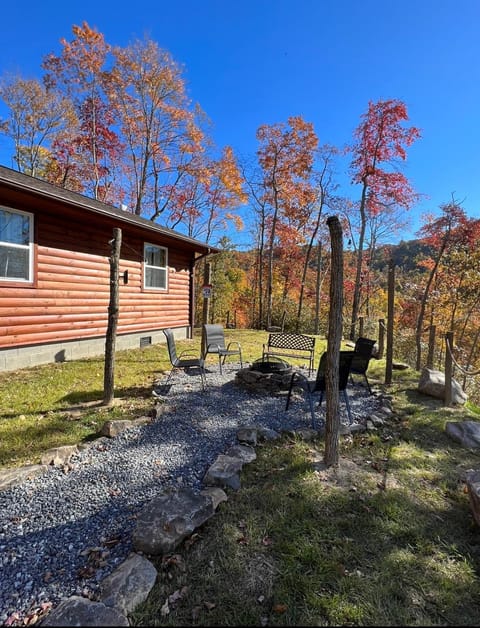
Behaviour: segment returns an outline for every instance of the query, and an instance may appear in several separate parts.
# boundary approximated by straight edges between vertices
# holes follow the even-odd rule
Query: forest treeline
[[[425,217],[415,240],[391,245],[407,225],[409,213],[422,197],[402,171],[410,146],[421,139],[421,131],[410,123],[406,105],[398,98],[368,103],[350,140],[342,147],[321,144],[314,125],[298,115],[255,129],[257,153],[240,161],[231,146],[215,146],[210,133],[210,122],[198,103],[192,102],[187,92],[181,66],[155,42],[145,37],[122,47],[109,44],[102,34],[85,23],[73,26],[71,40],[61,39],[59,54],[49,53],[42,59],[39,79],[5,74],[0,81],[0,96],[9,114],[0,120],[0,133],[7,137],[12,148],[12,167],[56,185],[85,194],[218,247],[221,252],[199,263],[196,274],[198,296],[207,270],[214,290],[209,304],[209,319],[229,326],[263,328],[284,324],[285,329],[309,333],[325,333],[329,311],[330,247],[327,218],[338,215],[345,241],[343,336],[356,339],[361,319],[366,334],[378,334],[378,321],[387,318],[387,267],[395,263],[395,354],[419,369],[425,364],[431,328],[437,330],[435,361],[440,367],[445,352],[444,333],[454,331],[454,354],[465,386],[473,379],[462,371],[474,371],[480,365],[479,344],[480,255],[477,245],[480,233],[480,221],[470,217],[453,196]],[[228,234],[243,228],[241,216],[247,207],[250,216],[248,250],[239,252]],[[347,174],[357,195],[351,199],[340,194],[339,176]],[[201,323],[202,298],[197,299],[197,324]],[[347,172],[338,171],[348,161]]]

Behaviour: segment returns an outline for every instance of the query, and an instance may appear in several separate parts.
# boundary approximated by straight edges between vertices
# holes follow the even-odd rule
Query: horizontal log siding
[[[113,229],[95,228],[94,224],[85,225],[70,222],[64,227],[57,218],[51,219],[43,214],[36,218],[36,287],[0,287],[0,347],[4,348],[103,336],[106,332],[110,291],[109,239],[113,236]],[[120,268],[119,312],[118,334],[153,331],[167,327],[189,326],[189,265],[190,253],[173,249],[165,242],[153,242],[168,248],[169,274],[167,291],[142,291],[143,249],[144,241],[137,236],[123,232]],[[123,284],[123,272],[128,269],[128,284]]]

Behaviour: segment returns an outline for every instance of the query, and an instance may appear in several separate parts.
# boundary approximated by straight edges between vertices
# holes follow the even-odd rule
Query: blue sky
[[[402,237],[413,237],[423,212],[439,213],[439,204],[450,201],[453,193],[470,216],[480,217],[480,0],[295,0],[244,0],[234,3],[226,0],[140,1],[83,0],[78,3],[24,0],[20,3],[7,3],[2,9],[2,45],[0,55],[0,74],[13,71],[26,77],[41,76],[40,62],[48,52],[60,53],[60,38],[72,39],[71,26],[85,21],[103,33],[108,43],[121,46],[147,34],[184,66],[184,76],[191,99],[199,104],[212,120],[214,140],[218,146],[231,145],[240,157],[253,156],[257,148],[255,134],[259,125],[285,122],[290,115],[300,115],[313,124],[321,142],[342,146],[351,142],[353,132],[370,101],[393,98],[406,102],[411,124],[421,128],[422,138],[410,149],[404,171],[418,192],[428,197],[411,212],[412,226]],[[348,177],[341,175],[342,192],[356,201],[360,191],[348,185]],[[11,166],[5,138],[0,136],[0,164]],[[238,241],[249,240],[246,232]],[[0,104],[0,116],[6,115]]]

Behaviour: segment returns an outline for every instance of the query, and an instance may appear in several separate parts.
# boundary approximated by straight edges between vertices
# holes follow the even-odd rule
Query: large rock
[[[240,475],[244,462],[240,458],[224,455],[219,455],[215,461],[207,471],[203,479],[203,484],[207,486],[218,486],[222,488],[230,488],[237,491],[241,486]]]
[[[132,538],[134,549],[152,555],[164,555],[170,553],[198,527],[210,518],[215,513],[212,498],[208,495],[197,494],[190,488],[181,488],[176,491],[163,493],[147,504],[137,517],[137,523]]]
[[[73,455],[77,453],[78,449],[76,445],[68,446],[70,445],[64,445],[66,446],[61,446],[50,449],[42,455],[41,460],[41,464],[44,465],[62,466],[68,463]]]
[[[42,626],[81,627],[129,626],[128,620],[121,612],[114,608],[110,608],[99,602],[94,602],[79,596],[73,596],[60,603],[58,607],[51,612],[41,623]]]
[[[474,449],[480,447],[480,422],[472,421],[465,421],[455,422],[447,421],[445,425],[445,431],[452,439],[458,442],[467,448]]]
[[[137,606],[145,601],[154,585],[157,577],[157,571],[153,564],[144,557],[137,554],[131,554],[128,559],[124,562],[101,583],[101,590],[100,601],[107,606],[116,608],[125,615],[131,613]]]
[[[480,527],[480,471],[469,471],[466,476],[466,483],[472,512],[476,522]]]
[[[21,467],[8,468],[0,471],[0,491],[6,490],[11,487],[20,484],[26,480],[34,478],[44,473],[48,470],[48,466],[43,464],[40,465],[37,464],[33,465],[28,465]]]
[[[430,369],[425,367],[422,371],[418,386],[418,391],[423,394],[444,400],[445,398],[445,375],[441,371]],[[462,405],[467,401],[468,397],[459,384],[455,379],[452,379],[452,403],[455,404]]]

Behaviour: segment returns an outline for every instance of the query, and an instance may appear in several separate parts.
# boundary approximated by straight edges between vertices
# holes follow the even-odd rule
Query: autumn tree
[[[174,229],[181,225],[190,237],[200,238],[207,243],[212,241],[213,235],[225,232],[229,224],[233,224],[236,230],[242,230],[243,222],[238,212],[238,207],[244,204],[247,198],[246,194],[243,189],[243,182],[233,150],[227,146],[223,151],[220,159],[203,157],[197,167],[186,173],[173,189],[169,191],[170,204],[166,225]]]
[[[398,160],[405,161],[407,156],[406,149],[420,137],[420,131],[415,126],[406,127],[402,125],[409,120],[406,105],[398,100],[385,100],[387,101],[370,102],[366,113],[362,115],[360,123],[354,133],[355,142],[351,147],[352,159],[350,166],[352,182],[361,186],[361,195],[358,207],[359,217],[359,234],[356,255],[355,282],[351,316],[350,339],[354,341],[361,300],[363,262],[366,231],[369,218],[393,208],[410,209],[418,198],[406,176],[395,168]]]
[[[199,158],[205,150],[203,132],[197,119],[203,115],[200,109],[192,110],[190,100],[187,95],[181,67],[175,62],[169,52],[160,48],[156,42],[146,39],[135,41],[124,48],[116,46],[111,49],[114,60],[111,70],[104,74],[104,85],[126,144],[126,175],[129,179],[127,203],[134,213],[155,220],[171,206],[173,194],[181,180],[189,173],[193,173],[199,166]]]
[[[467,248],[471,250],[476,246],[478,233],[475,222],[469,221],[464,210],[453,197],[451,202],[441,205],[441,215],[437,218],[428,217],[419,233],[423,242],[431,248],[433,254],[421,263],[428,271],[424,289],[421,295],[415,333],[416,349],[415,369],[420,370],[422,365],[422,337],[424,330],[426,312],[429,299],[434,282],[438,276],[440,266],[443,258],[451,252]]]
[[[65,140],[76,149],[70,158],[78,157],[76,167],[85,183],[85,191],[95,198],[105,201],[112,201],[112,187],[116,188],[114,196],[119,197],[118,182],[114,185],[113,173],[118,170],[122,155],[122,145],[114,128],[114,121],[110,110],[105,101],[104,82],[104,73],[110,46],[106,43],[103,35],[84,22],[81,26],[73,25],[72,30],[74,37],[71,42],[61,38],[62,51],[60,55],[50,54],[45,57],[42,65],[46,72],[44,80],[48,89],[62,90],[74,105],[79,122],[76,132]]]
[[[14,140],[14,154],[13,158],[17,165],[18,170],[32,176],[47,178],[51,167],[52,156],[50,148],[50,144],[67,128],[76,126],[76,118],[70,101],[55,90],[49,90],[40,82],[35,79],[27,79],[17,76],[6,76],[0,84],[0,97],[10,110],[10,118],[0,121],[0,131]]]
[[[289,117],[288,122],[271,125],[262,125],[257,132],[257,138],[260,144],[257,155],[261,173],[260,189],[258,189],[258,199],[264,213],[263,218],[265,222],[260,228],[266,237],[267,262],[266,267],[266,325],[271,326],[273,300],[274,256],[278,223],[286,218],[300,222],[305,219],[303,213],[314,197],[314,191],[310,180],[318,139],[311,124],[304,121],[302,117]]]

